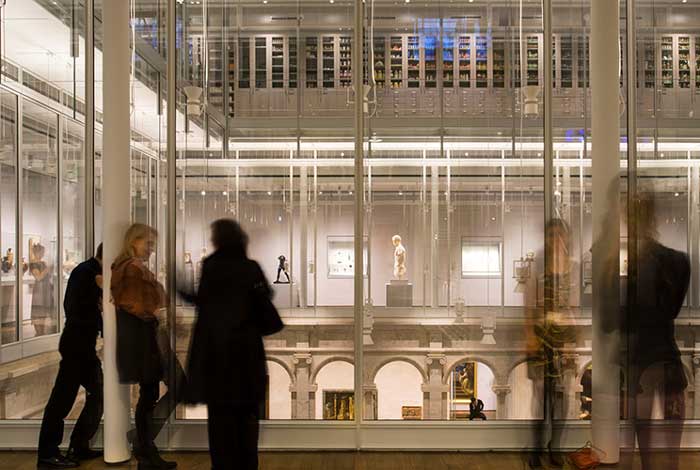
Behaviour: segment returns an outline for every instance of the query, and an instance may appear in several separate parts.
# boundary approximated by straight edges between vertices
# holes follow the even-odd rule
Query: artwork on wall
[[[354,392],[350,390],[325,390],[323,393],[323,420],[355,420],[354,409]]]
[[[328,278],[333,279],[352,278],[354,275],[355,262],[354,245],[354,237],[350,236],[328,236],[327,246]],[[363,272],[366,277],[367,273],[367,242],[365,238],[363,253],[364,264],[363,262]]]
[[[453,396],[453,401],[456,403],[469,403],[477,397],[477,366],[476,362],[468,362],[457,365],[452,372]]]
[[[402,410],[401,415],[403,420],[422,420],[422,406],[402,406]]]
[[[502,244],[500,240],[488,239],[480,239],[462,238],[461,251],[462,278],[497,278],[501,277],[501,266]]]

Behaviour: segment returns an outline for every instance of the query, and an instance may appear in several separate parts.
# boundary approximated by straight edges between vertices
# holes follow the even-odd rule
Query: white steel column
[[[592,377],[593,385],[592,436],[594,445],[605,451],[604,463],[617,463],[620,454],[619,405],[620,383],[619,379],[620,335],[617,319],[620,313],[619,256],[620,221],[619,190],[620,157],[619,148],[620,137],[619,96],[619,26],[620,16],[618,0],[591,0],[591,67],[592,113],[593,239],[593,337],[592,351],[593,357]]]
[[[308,304],[308,234],[309,230],[308,217],[308,183],[307,168],[303,166],[299,168],[300,174],[299,202],[300,204],[300,239],[299,262],[298,264],[300,284],[299,303],[300,308],[306,308]]]
[[[430,269],[431,301],[430,305],[433,307],[439,307],[439,296],[440,288],[439,283],[438,268],[439,264],[438,260],[439,252],[439,167],[434,164],[431,168],[431,188],[430,211],[431,216],[430,223]]]
[[[130,222],[130,24],[129,2],[122,0],[104,0],[103,5],[103,18],[109,18],[103,24],[104,129],[103,174],[103,193],[104,293],[103,309],[104,316],[104,460],[108,463],[124,462],[131,457],[126,436],[130,423],[129,407],[130,399],[128,386],[119,384],[116,362],[116,313],[110,298],[111,272],[110,267],[120,250],[123,236]]]

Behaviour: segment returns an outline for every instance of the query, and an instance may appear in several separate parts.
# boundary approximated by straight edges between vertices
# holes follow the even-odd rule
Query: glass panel
[[[22,271],[24,263],[18,260],[17,238],[17,144],[16,140],[17,130],[17,97],[10,93],[0,89],[0,216],[0,256],[1,260],[0,289],[0,346],[15,342],[19,339],[17,295],[18,266]]]
[[[59,303],[58,290],[58,248],[57,241],[58,183],[57,179],[58,161],[58,134],[56,114],[27,101],[22,101],[23,118],[22,133],[22,168],[23,232],[22,243],[29,270],[24,277],[24,301],[26,306],[23,321],[23,339],[58,333]]]

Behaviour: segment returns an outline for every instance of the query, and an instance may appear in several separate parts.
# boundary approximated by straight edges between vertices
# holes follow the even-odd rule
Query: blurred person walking
[[[265,398],[267,382],[266,358],[262,337],[282,330],[283,325],[278,313],[271,301],[272,291],[259,265],[247,256],[248,236],[236,221],[222,218],[211,225],[211,240],[215,250],[204,262],[198,290],[195,295],[182,294],[196,305],[198,314],[193,333],[188,362],[188,389],[186,401],[193,404],[202,403],[207,404],[210,453],[213,470],[258,470],[258,428],[261,406]]]
[[[147,264],[155,249],[158,235],[156,229],[143,224],[134,224],[126,232],[122,250],[112,266],[111,293],[116,308],[117,330],[117,367],[121,384],[139,384],[139,398],[135,412],[136,429],[129,432],[128,438],[133,444],[134,454],[138,461],[140,469],[172,469],[177,467],[177,463],[164,461],[160,456],[154,441],[168,418],[178,403],[184,383],[184,373],[169,344],[163,318],[159,318],[167,304],[165,290]],[[160,381],[167,383],[167,393],[160,399]]]
[[[102,244],[97,247],[95,256],[81,263],[73,269],[67,283],[64,301],[66,321],[59,343],[59,350],[61,357],[58,374],[43,416],[38,447],[38,469],[71,468],[77,467],[81,461],[100,457],[103,453],[89,448],[90,441],[97,432],[103,411],[103,377],[101,363],[96,352],[97,336],[102,333],[102,315],[101,310],[102,288]],[[74,404],[81,386],[85,389],[86,393],[84,406],[72,432],[67,456],[63,456],[58,449],[63,439],[64,421]]]
[[[656,205],[653,195],[641,194],[636,201],[633,219],[637,222],[638,248],[636,282],[627,287],[633,290],[627,298],[629,302],[621,326],[628,336],[631,395],[634,405],[634,427],[641,456],[642,470],[677,470],[679,466],[679,454],[685,415],[685,393],[688,383],[675,337],[675,320],[683,306],[690,281],[691,269],[689,259],[686,254],[663,245],[659,240],[656,218]],[[658,417],[668,421],[662,428],[652,425],[652,420]],[[663,443],[665,453],[652,448],[653,443]]]

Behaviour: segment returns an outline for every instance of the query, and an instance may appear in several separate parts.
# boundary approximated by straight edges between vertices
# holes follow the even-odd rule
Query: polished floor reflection
[[[261,454],[261,470],[461,470],[465,469],[482,470],[518,470],[527,468],[525,464],[527,455],[522,453],[444,452],[365,452],[361,453],[347,452],[270,452]],[[178,461],[179,468],[190,470],[208,470],[210,466],[209,455],[203,452],[165,454],[165,459]],[[6,453],[0,453],[0,470],[34,470],[35,466],[35,454],[26,452],[18,453]],[[700,452],[683,452],[680,461],[680,470],[694,470],[700,468]],[[80,468],[91,470],[119,470],[136,469],[136,461],[121,465],[107,465],[99,461],[85,465]],[[605,469],[636,470],[640,468],[640,463],[637,455],[632,460],[628,454],[620,465],[608,467]]]

